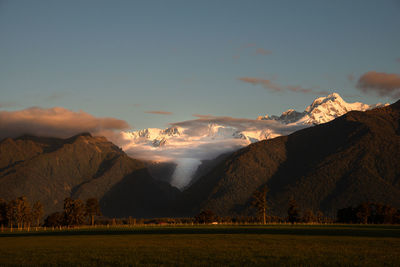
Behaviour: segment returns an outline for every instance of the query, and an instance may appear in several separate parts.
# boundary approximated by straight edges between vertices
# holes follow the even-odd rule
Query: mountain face
[[[79,198],[83,200],[93,197],[99,198],[104,215],[122,217],[128,215],[144,217],[162,216],[169,212],[171,202],[175,200],[180,191],[172,187],[167,183],[154,180],[150,175],[142,162],[129,157],[119,148],[102,137],[93,137],[89,134],[81,134],[68,139],[46,138],[27,136],[14,139],[8,138],[0,141],[0,197],[9,200],[24,195],[32,202],[39,200],[44,206],[45,214],[63,209],[63,201],[66,197]]]
[[[314,211],[320,210],[329,216],[334,216],[338,209],[369,201],[384,203],[400,208],[400,101],[392,105],[362,112],[352,111],[330,122],[301,130],[289,135],[255,143],[234,153],[208,173],[198,180],[184,192],[187,213],[195,214],[202,209],[210,209],[219,215],[241,215],[254,213],[251,207],[252,193],[266,185],[269,191],[267,196],[270,214],[286,216],[289,198],[293,196],[302,210],[310,209]],[[318,105],[312,105],[305,116],[312,118],[310,114]],[[325,108],[331,107],[331,102],[318,100],[319,103],[326,104]]]

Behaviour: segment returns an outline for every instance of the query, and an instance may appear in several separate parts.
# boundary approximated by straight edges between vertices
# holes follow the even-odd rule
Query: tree
[[[263,224],[266,224],[266,212],[268,207],[267,202],[267,196],[268,188],[265,186],[259,190],[255,191],[253,194],[253,199],[252,204],[257,210],[258,215],[263,218]]]
[[[196,216],[195,217],[195,222],[200,223],[206,224],[207,223],[211,223],[218,219],[217,218],[214,213],[210,210],[205,210],[201,212]]]
[[[369,204],[370,203],[362,203],[355,209],[357,210],[356,215],[358,222],[363,224],[367,224],[368,222],[368,220],[371,214],[371,208]]]
[[[54,212],[47,217],[44,222],[44,225],[48,227],[55,227],[62,226],[64,223],[64,214],[61,212]]]
[[[315,218],[317,223],[322,223],[324,220],[324,213],[323,215],[322,211],[318,210],[316,213],[316,218]]]
[[[38,201],[34,203],[32,210],[32,219],[36,224],[36,226],[39,226],[40,220],[42,219],[44,211],[43,210],[43,206],[40,201]]]
[[[80,225],[84,223],[85,219],[85,206],[81,200],[79,199],[74,200],[68,197],[64,201],[64,220],[65,224],[69,226],[74,225]]]
[[[3,226],[8,224],[7,211],[7,203],[4,199],[0,198],[0,225],[2,225]]]
[[[17,201],[15,200],[11,200],[7,205],[6,211],[6,215],[8,222],[9,226],[12,227],[17,223],[17,212],[18,214],[17,207]]]
[[[22,197],[17,198],[17,210],[18,214],[17,218],[17,222],[21,228],[22,227],[30,226],[32,220],[31,207],[29,202],[25,196],[20,196]]]
[[[22,227],[27,225],[29,226],[31,222],[31,211],[30,204],[25,196],[22,196],[18,198],[9,202],[7,206],[7,211],[6,216],[11,227],[16,224],[18,228],[22,228]]]
[[[100,206],[98,200],[95,198],[88,198],[86,202],[86,215],[90,217],[92,227],[94,224],[94,220],[95,216],[101,216]]]
[[[289,200],[288,217],[288,221],[293,224],[299,221],[299,212],[297,204],[294,198],[293,197]]]
[[[303,215],[302,220],[303,222],[308,223],[315,222],[316,220],[316,219],[312,210],[306,210]]]

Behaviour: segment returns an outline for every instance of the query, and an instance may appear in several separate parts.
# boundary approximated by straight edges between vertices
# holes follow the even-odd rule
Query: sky
[[[254,119],[263,114],[279,114],[291,107],[302,112],[315,98],[331,92],[337,92],[348,102],[358,101],[369,104],[397,101],[400,95],[400,0],[306,1],[70,1],[0,1],[0,111],[14,112],[27,109],[29,114],[42,111],[81,114],[88,118],[102,118],[99,123],[108,123],[124,129],[163,128],[172,123],[196,119],[196,115],[224,116]]]

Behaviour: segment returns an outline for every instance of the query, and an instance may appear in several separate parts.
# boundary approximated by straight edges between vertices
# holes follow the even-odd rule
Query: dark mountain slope
[[[25,137],[14,139],[6,139],[0,142],[1,161],[2,165],[0,172],[0,196],[6,199],[11,199],[23,195],[27,196],[32,201],[40,200],[44,205],[46,213],[62,209],[64,198],[69,197],[85,199],[92,197],[96,197],[104,204],[103,198],[111,189],[127,179],[142,181],[144,183],[135,183],[136,188],[124,187],[126,195],[133,190],[144,190],[148,192],[147,198],[132,198],[141,203],[149,201],[169,204],[170,194],[176,195],[179,191],[162,182],[156,182],[149,174],[144,164],[140,161],[130,158],[116,146],[102,137],[93,137],[89,134],[81,134],[68,139]],[[120,210],[132,210],[129,202],[123,202],[119,204]],[[117,215],[107,208],[105,215],[112,216]],[[158,216],[156,209],[154,214],[146,212],[151,216]],[[141,210],[136,209],[135,213],[142,214]],[[149,187],[145,183],[150,183],[153,187]],[[162,193],[157,187],[163,188]],[[138,215],[133,213],[132,217]]]
[[[302,209],[322,210],[329,215],[334,215],[337,209],[367,201],[376,201],[400,207],[400,101],[390,106],[365,112],[351,112],[331,122],[302,130],[287,136],[259,142],[251,145],[235,153],[208,174],[197,181],[185,192],[185,202],[194,208],[185,211],[195,213],[200,209],[209,208],[221,215],[245,214],[251,212],[249,207],[252,193],[262,186],[267,185],[270,190],[268,197],[271,214],[285,215],[290,197],[293,195]]]

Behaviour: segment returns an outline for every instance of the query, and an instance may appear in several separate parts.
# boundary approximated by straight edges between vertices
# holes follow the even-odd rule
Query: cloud
[[[330,93],[327,91],[321,91],[310,88],[304,88],[298,85],[289,85],[285,86],[272,82],[271,80],[252,77],[241,77],[237,79],[239,80],[246,83],[250,83],[255,86],[257,85],[261,85],[262,86],[266,89],[275,92],[281,92],[288,91],[300,93],[310,94],[321,95],[326,95]]]
[[[201,161],[201,160],[212,159],[223,153],[234,151],[261,139],[272,138],[281,135],[286,135],[309,126],[301,125],[285,125],[273,120],[255,120],[243,118],[221,117],[200,115],[199,119],[184,121],[170,124],[171,127],[175,127],[180,132],[175,136],[171,136],[167,137],[165,146],[157,147],[153,147],[153,139],[158,137],[158,132],[148,139],[146,137],[133,139],[129,134],[125,134],[125,138],[126,142],[123,146],[124,151],[129,155],[135,158],[148,160],[161,161],[171,161],[177,163],[177,168],[173,176],[173,185],[182,188],[189,183],[191,178]],[[250,139],[245,139],[246,135]]]
[[[261,48],[257,48],[256,53],[257,54],[264,55],[268,55],[272,53],[272,51]]]
[[[124,130],[130,128],[126,121],[107,117],[97,117],[82,111],[76,112],[60,107],[55,107],[47,109],[38,107],[33,107],[16,111],[0,111],[0,139],[7,137],[17,137],[26,134],[31,135],[53,137],[66,138],[84,132],[89,132],[95,135],[104,135],[111,140],[115,137],[115,131]]]
[[[183,142],[179,145],[168,145],[168,147],[162,148],[154,148],[146,144],[138,144],[128,147],[124,147],[124,151],[131,157],[144,160],[163,161],[169,161],[178,164],[172,178],[171,184],[181,189],[190,183],[192,177],[203,159],[213,159],[223,153],[233,151],[243,147],[244,146],[249,144],[246,140],[236,139],[228,139],[226,140],[198,140],[195,142]]]
[[[365,93],[373,92],[381,96],[388,96],[395,99],[400,97],[400,74],[391,74],[380,72],[371,71],[362,75],[359,79],[357,83],[357,88]]]
[[[267,129],[271,132],[276,133],[280,135],[286,135],[303,128],[306,126],[300,125],[286,125],[281,123],[274,120],[256,120],[244,118],[240,118],[226,117],[220,116],[222,117],[217,117],[203,118],[173,123],[169,124],[173,127],[180,127],[185,129],[184,134],[191,136],[201,136],[206,134],[210,129],[210,125],[218,125],[226,128],[227,129],[231,128],[235,131],[241,132],[246,131],[262,131]]]
[[[150,114],[165,115],[170,115],[174,114],[172,112],[164,111],[146,111],[144,112]]]
[[[208,114],[205,115],[201,114],[194,114],[191,116],[199,118],[214,118],[215,116]]]

